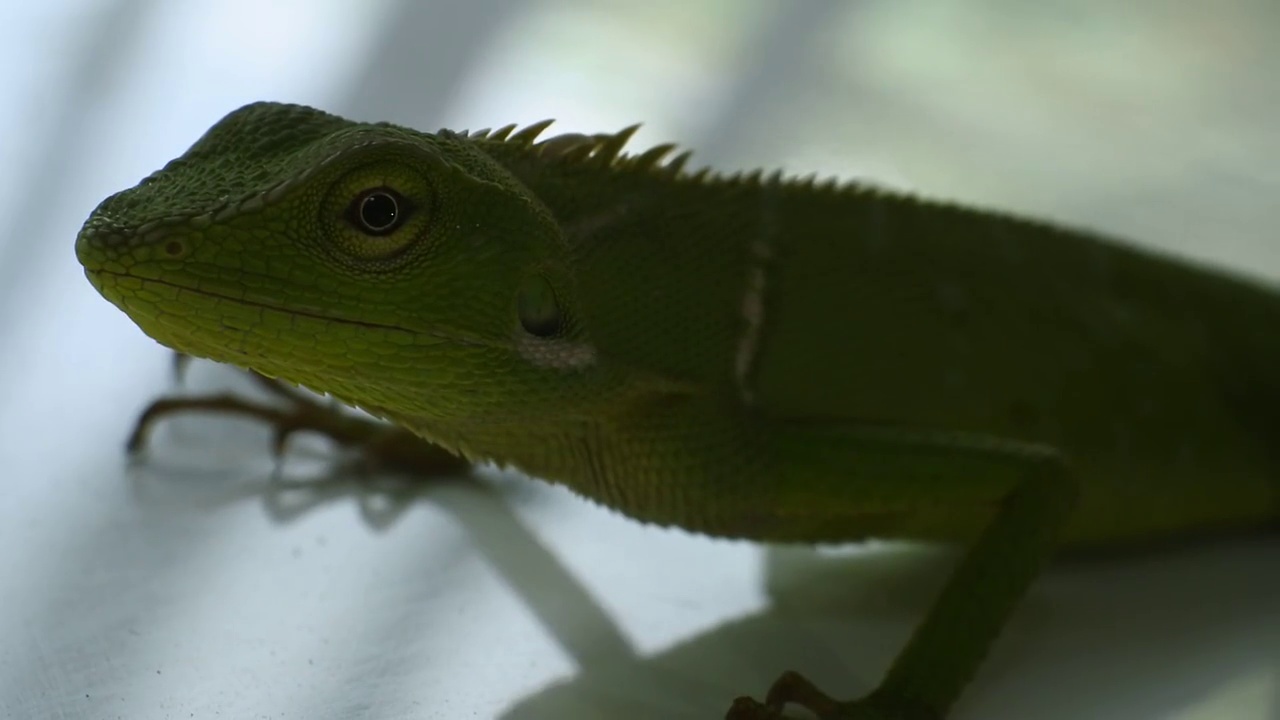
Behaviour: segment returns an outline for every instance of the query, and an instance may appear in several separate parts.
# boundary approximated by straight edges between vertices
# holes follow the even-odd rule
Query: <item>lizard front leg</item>
[[[261,421],[273,429],[273,451],[277,457],[281,457],[291,436],[302,431],[316,432],[342,447],[359,451],[364,462],[374,468],[402,471],[420,477],[454,476],[466,472],[471,465],[468,461],[437,446],[401,427],[371,418],[358,416],[335,404],[325,403],[278,380],[245,369],[244,373],[261,388],[282,402],[276,404],[254,400],[232,392],[181,397],[163,397],[152,402],[140,415],[125,446],[132,455],[143,451],[155,423],[178,414],[209,413],[247,417]],[[175,373],[180,379],[189,357],[178,353],[175,357]]]

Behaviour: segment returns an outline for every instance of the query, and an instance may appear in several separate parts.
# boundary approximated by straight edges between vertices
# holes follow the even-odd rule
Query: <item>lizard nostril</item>
[[[178,240],[169,240],[164,246],[164,252],[171,257],[176,258],[184,254],[186,250],[185,244]]]

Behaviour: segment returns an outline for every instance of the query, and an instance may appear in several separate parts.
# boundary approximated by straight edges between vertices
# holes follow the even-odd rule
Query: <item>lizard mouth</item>
[[[125,279],[140,282],[144,285],[157,285],[202,297],[243,306],[256,308],[293,317],[299,317],[363,328],[405,333],[420,337],[424,335],[433,337],[441,343],[478,344],[472,341],[436,332],[427,332],[407,328],[398,325],[361,320],[295,307],[288,307],[185,284],[97,268],[86,271],[87,277],[99,292],[110,299],[132,316],[130,309],[131,293],[108,287],[111,281],[104,282],[108,277],[112,280]],[[180,312],[192,308],[174,308]]]

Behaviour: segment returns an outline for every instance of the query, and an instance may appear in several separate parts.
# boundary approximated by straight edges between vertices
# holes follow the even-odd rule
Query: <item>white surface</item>
[[[1081,9],[1071,22],[976,9],[961,22],[936,2],[894,14],[883,4],[791,7],[762,3],[655,4],[645,13],[570,3],[368,5],[333,1],[284,3],[52,2],[4,6],[0,26],[25,30],[5,45],[0,110],[0,470],[0,710],[5,718],[717,718],[736,694],[760,695],[780,669],[798,667],[837,695],[868,690],[921,614],[947,566],[931,553],[878,552],[830,557],[800,550],[772,551],[641,527],[544,485],[509,476],[420,487],[315,479],[327,466],[299,450],[285,469],[295,487],[272,481],[266,431],[245,423],[194,418],[163,427],[148,458],[130,469],[120,447],[137,410],[168,387],[167,356],[84,282],[70,246],[92,205],[178,154],[219,115],[253,98],[305,101],[365,118],[468,128],[560,116],[564,130],[613,128],[645,119],[642,144],[680,138],[723,167],[762,164],[849,174],[867,170],[944,193],[1071,219],[1280,276],[1277,113],[1275,20],[1246,3],[1215,3],[1212,18]],[[956,714],[960,718],[1280,718],[1280,544],[1263,540],[1056,569],[1037,585]],[[196,386],[219,386],[235,379],[208,367],[196,368]]]

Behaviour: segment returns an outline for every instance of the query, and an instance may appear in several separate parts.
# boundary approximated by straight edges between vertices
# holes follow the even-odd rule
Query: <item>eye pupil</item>
[[[355,228],[368,235],[375,236],[389,235],[404,224],[413,209],[411,202],[394,190],[385,186],[368,189],[357,195],[346,210],[346,218]]]
[[[374,191],[364,196],[360,204],[359,216],[362,223],[370,230],[376,232],[385,232],[396,224],[399,217],[399,205],[394,197],[384,191]]]

